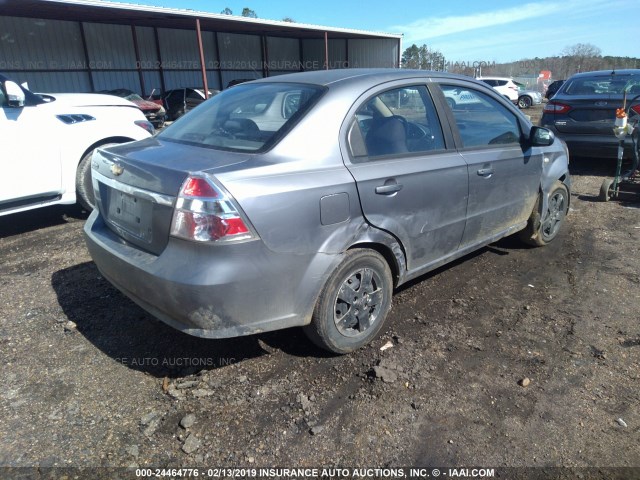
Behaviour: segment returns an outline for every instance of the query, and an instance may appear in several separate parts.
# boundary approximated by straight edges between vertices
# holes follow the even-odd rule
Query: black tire
[[[186,107],[181,107],[183,108],[178,109],[173,116],[172,120],[174,121],[185,115],[186,111]]]
[[[613,193],[611,189],[611,188],[613,184],[613,180],[611,179],[605,179],[602,183],[600,190],[599,196],[599,200],[604,202],[608,202],[611,198]]]
[[[78,166],[76,174],[76,195],[77,201],[82,207],[88,211],[92,211],[95,204],[95,197],[92,183],[91,172],[91,159],[95,149],[93,149],[83,157]],[[100,145],[100,148],[116,145],[115,143]]]
[[[542,216],[540,210],[540,195],[537,199],[527,225],[525,229],[520,232],[520,238],[524,243],[534,246],[545,246],[556,238],[565,219],[569,203],[569,193],[567,188],[561,181],[556,181],[551,190],[549,197],[547,210]]]
[[[532,103],[532,101],[530,97],[526,96],[520,96],[518,100],[518,107],[521,109],[526,109],[531,107]]]
[[[447,103],[452,110],[455,109],[456,105],[456,104],[455,100],[449,97],[445,97],[445,99]]]
[[[392,303],[393,283],[391,271],[384,257],[375,251],[367,249],[355,249],[347,252],[344,259],[328,279],[320,295],[314,310],[311,324],[305,327],[305,332],[312,342],[318,346],[331,352],[339,354],[349,353],[367,344],[378,335],[383,326]]]

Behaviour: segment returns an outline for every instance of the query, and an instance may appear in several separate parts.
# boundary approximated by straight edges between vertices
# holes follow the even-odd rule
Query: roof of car
[[[577,73],[571,76],[571,78],[591,77],[596,76],[626,75],[637,74],[635,75],[640,75],[640,69],[622,69],[618,70],[612,69],[602,70],[585,72]]]
[[[256,82],[287,82],[306,83],[327,86],[331,84],[348,81],[363,81],[380,82],[398,80],[415,77],[463,79],[469,81],[474,81],[471,77],[443,72],[421,70],[399,69],[386,68],[370,69],[350,69],[341,69],[323,70],[304,72],[300,72],[272,77],[256,80]]]

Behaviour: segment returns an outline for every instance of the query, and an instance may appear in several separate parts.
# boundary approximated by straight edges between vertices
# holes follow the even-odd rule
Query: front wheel
[[[561,181],[556,181],[549,195],[547,210],[541,216],[540,209],[540,204],[541,198],[539,196],[528,222],[527,227],[519,234],[522,241],[530,245],[537,246],[542,246],[546,245],[555,239],[565,219],[569,201],[569,193],[567,188]]]
[[[305,333],[318,346],[334,353],[345,354],[364,346],[375,338],[382,328],[391,306],[393,283],[391,271],[384,257],[375,251],[367,249],[355,249],[347,252],[342,262],[332,274],[322,290],[314,311],[311,324],[305,327]]]

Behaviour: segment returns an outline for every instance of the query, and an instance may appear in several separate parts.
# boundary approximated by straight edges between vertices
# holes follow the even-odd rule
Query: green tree
[[[445,59],[443,54],[437,50],[430,50],[425,43],[420,47],[414,44],[413,44],[404,51],[401,60],[402,68],[412,69],[433,70],[444,70],[445,64]]]
[[[295,20],[290,17],[284,17],[282,20],[282,21],[291,23],[295,23]]]
[[[255,11],[247,7],[244,7],[242,11],[242,15],[243,17],[254,18],[258,18],[258,17]]]
[[[221,14],[228,15],[233,15],[233,13],[231,9],[227,7],[225,9],[221,11]]]

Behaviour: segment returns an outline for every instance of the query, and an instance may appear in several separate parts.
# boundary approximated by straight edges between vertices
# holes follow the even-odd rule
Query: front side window
[[[398,88],[386,91],[368,100],[356,113],[356,121],[364,141],[366,156],[371,158],[412,153],[420,153],[443,149],[445,148],[442,131],[430,96],[425,85]],[[354,156],[358,156],[356,150],[352,145]]]
[[[458,98],[464,94],[466,101],[462,103],[456,103],[454,107],[451,102],[447,102],[452,110],[453,114],[464,148],[495,146],[509,144],[519,144],[521,137],[521,131],[517,117],[496,99],[485,93],[474,89],[450,85],[441,85],[445,98]]]
[[[221,150],[252,152],[264,151],[272,146],[302,117],[324,92],[323,87],[285,83],[242,84],[227,90],[203,103],[188,116],[163,130],[157,137],[161,139]]]

